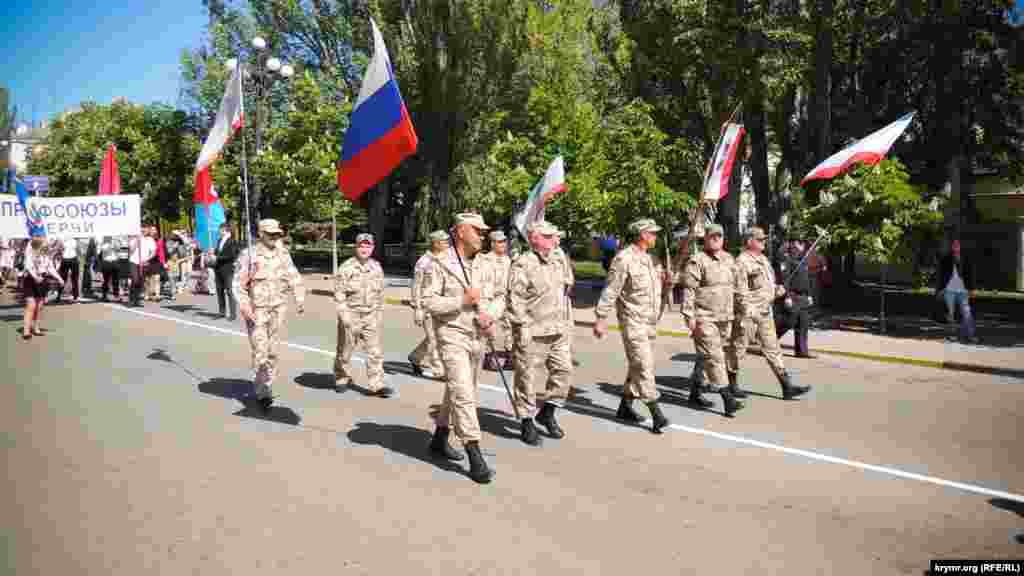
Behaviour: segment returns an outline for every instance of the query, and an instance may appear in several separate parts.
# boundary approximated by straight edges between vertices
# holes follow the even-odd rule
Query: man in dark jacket
[[[222,224],[220,231],[220,237],[215,254],[214,272],[219,312],[220,316],[225,316],[225,301],[226,299],[229,312],[227,319],[233,322],[237,317],[237,304],[231,289],[235,270],[235,264],[239,254],[239,246],[231,236],[228,224]]]
[[[809,351],[808,336],[810,321],[810,309],[814,303],[812,295],[812,276],[809,272],[804,243],[798,239],[793,239],[790,244],[789,253],[778,260],[776,264],[776,278],[784,285],[785,293],[776,327],[777,337],[781,339],[783,335],[791,329],[794,329],[794,340],[795,356],[799,358],[813,358]]]
[[[959,339],[963,342],[976,343],[975,324],[970,302],[975,297],[975,287],[974,270],[969,259],[965,258],[961,253],[961,245],[959,239],[954,239],[951,244],[951,250],[941,259],[939,268],[937,292],[942,294],[946,307],[947,323],[951,324],[955,323],[955,310],[960,309],[960,318]]]

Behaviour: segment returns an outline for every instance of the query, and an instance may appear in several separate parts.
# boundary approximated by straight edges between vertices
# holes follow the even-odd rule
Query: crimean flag
[[[729,182],[739,147],[745,131],[743,125],[732,123],[726,123],[723,127],[723,131],[714,155],[709,173],[705,182],[702,197],[706,201],[719,201],[727,195],[729,190]]]
[[[867,165],[876,164],[884,158],[893,144],[908,127],[915,112],[910,112],[897,120],[844,148],[826,159],[809,172],[800,183],[804,185],[809,181],[819,179],[829,179],[843,173],[856,163],[863,163]]]
[[[552,162],[547,169],[543,177],[531,191],[523,208],[514,218],[514,224],[524,238],[527,238],[527,229],[531,223],[544,219],[546,203],[555,195],[566,189],[563,157],[559,155]]]
[[[102,164],[98,190],[98,195],[116,195],[121,193],[121,183],[116,155],[116,147],[112,142],[108,148],[107,152]]]
[[[244,118],[244,106],[241,82],[241,64],[238,64],[232,72],[231,76],[227,83],[214,124],[204,143],[195,167],[195,171],[199,172],[206,168],[216,160],[224,147],[238,129],[242,127]]]
[[[337,168],[337,178],[339,190],[354,203],[371,187],[383,179],[407,157],[416,152],[418,140],[395,78],[383,37],[372,18],[371,26],[374,43],[374,53],[365,74],[358,98],[353,109],[349,126],[346,131],[342,148],[342,156]]]
[[[224,209],[212,182],[208,166],[195,174],[195,190],[193,199],[195,210],[196,229],[195,238],[201,249],[205,251],[213,249],[219,241],[219,233],[220,227],[226,220]]]

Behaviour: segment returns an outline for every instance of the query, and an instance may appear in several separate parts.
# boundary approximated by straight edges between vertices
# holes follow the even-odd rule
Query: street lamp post
[[[243,83],[246,78],[251,81],[255,95],[253,110],[253,122],[254,136],[257,156],[262,153],[262,129],[260,113],[264,97],[276,81],[289,79],[294,73],[293,67],[283,63],[276,57],[270,55],[267,51],[267,42],[262,37],[256,36],[252,41],[252,46],[255,50],[255,66],[244,66]],[[250,216],[250,234],[256,234],[258,222],[264,213],[267,203],[261,192],[259,177],[253,176],[252,181],[252,201],[248,209]],[[238,62],[232,59],[226,63],[232,69]]]

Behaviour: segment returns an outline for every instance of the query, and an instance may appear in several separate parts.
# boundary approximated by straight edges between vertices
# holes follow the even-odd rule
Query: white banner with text
[[[114,195],[71,197],[29,197],[28,210],[46,226],[47,236],[60,238],[77,237],[134,236],[141,234],[141,214],[140,195]],[[0,195],[0,238],[27,238],[26,216],[15,195]]]

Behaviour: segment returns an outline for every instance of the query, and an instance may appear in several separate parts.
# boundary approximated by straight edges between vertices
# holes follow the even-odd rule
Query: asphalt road
[[[0,388],[0,436],[8,470],[0,504],[6,574],[240,574],[289,572],[307,574],[620,574],[638,570],[675,574],[922,574],[934,558],[1008,558],[1024,556],[1024,477],[1020,455],[1022,380],[828,357],[808,361],[787,358],[796,379],[816,388],[800,401],[784,402],[763,359],[749,356],[740,383],[755,394],[735,420],[722,417],[718,410],[696,412],[683,403],[694,347],[687,339],[663,338],[657,342],[658,381],[673,429],[660,437],[613,420],[625,369],[619,334],[597,341],[584,329],[577,329],[573,402],[561,418],[568,437],[533,448],[522,444],[498,375],[485,371],[481,393],[484,455],[498,472],[494,484],[479,487],[465,476],[465,463],[436,463],[424,454],[432,426],[429,411],[442,395],[442,383],[410,376],[404,358],[421,336],[407,309],[387,307],[384,324],[386,367],[399,395],[388,400],[330,390],[335,323],[331,299],[312,296],[304,316],[290,318],[275,392],[280,398],[267,418],[249,411],[235,398],[248,390],[249,350],[240,325],[210,318],[214,298],[189,296],[174,304],[134,309],[96,303],[48,307],[44,324],[55,331],[26,343],[19,338],[20,310],[6,293],[0,301],[1,351],[8,374]]]

